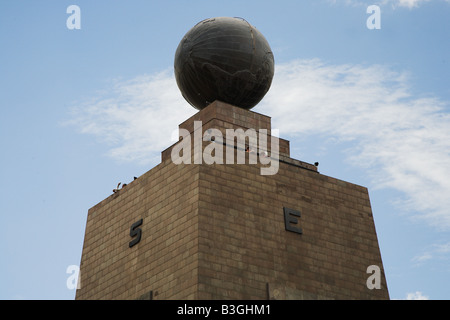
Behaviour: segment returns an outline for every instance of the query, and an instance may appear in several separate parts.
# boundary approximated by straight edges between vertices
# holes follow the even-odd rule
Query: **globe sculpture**
[[[181,41],[176,51],[174,66],[177,84],[184,98],[195,108],[200,110],[216,100],[249,110],[259,103],[268,91],[271,85],[274,73],[274,56],[266,39],[257,29],[242,18],[218,17],[201,21],[188,32]]]

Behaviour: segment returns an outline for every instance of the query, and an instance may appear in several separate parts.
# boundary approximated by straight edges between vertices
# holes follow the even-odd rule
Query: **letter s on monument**
[[[141,219],[134,223],[133,223],[130,229],[130,236],[134,238],[133,240],[129,242],[129,246],[130,248],[134,246],[141,241],[142,232],[141,228],[139,228],[142,224],[143,223],[143,219]]]

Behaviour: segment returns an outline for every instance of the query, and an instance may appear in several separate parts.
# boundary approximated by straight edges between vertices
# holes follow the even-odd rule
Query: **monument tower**
[[[316,166],[290,157],[289,142],[277,136],[277,130],[271,128],[271,117],[250,111],[269,91],[274,73],[274,58],[268,42],[259,31],[243,19],[220,17],[199,22],[183,38],[175,54],[175,73],[178,86],[183,96],[199,112],[179,125],[180,140],[162,152],[161,163],[93,207],[88,212],[76,299],[389,299],[387,286],[367,188],[321,174]]]

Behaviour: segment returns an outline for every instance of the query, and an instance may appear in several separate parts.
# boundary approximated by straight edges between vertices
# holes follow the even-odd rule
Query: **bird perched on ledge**
[[[119,188],[121,184],[121,183],[120,181],[115,189],[113,189],[113,193],[117,193],[119,190]]]

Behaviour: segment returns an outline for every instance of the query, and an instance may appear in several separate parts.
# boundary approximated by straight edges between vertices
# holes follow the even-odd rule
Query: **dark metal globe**
[[[216,100],[228,103],[249,110],[259,103],[268,91],[271,85],[274,73],[274,57],[268,42],[260,32],[246,21],[239,18],[219,17],[201,21],[186,34],[176,50],[174,67],[177,84],[184,98],[195,108],[200,110]]]

